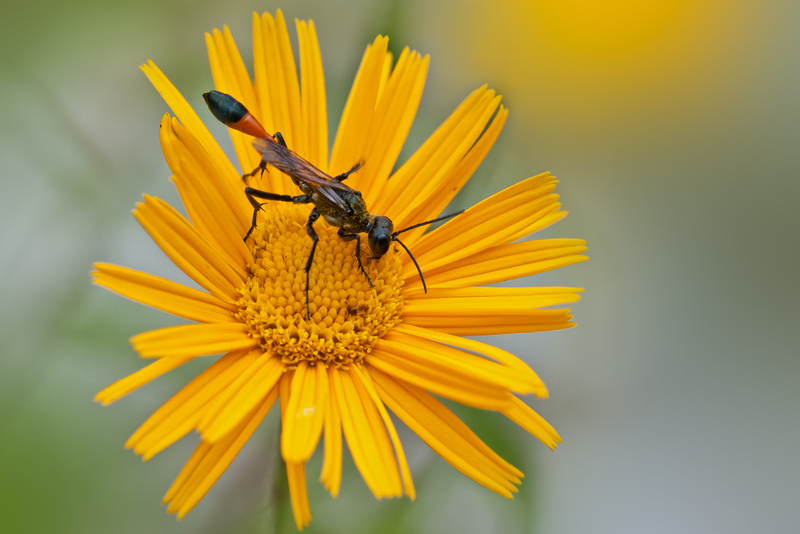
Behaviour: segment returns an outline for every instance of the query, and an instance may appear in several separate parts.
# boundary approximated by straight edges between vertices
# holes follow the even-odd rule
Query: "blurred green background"
[[[4,4],[0,40],[0,207],[2,283],[0,289],[0,532],[249,533],[295,530],[291,518],[270,500],[277,419],[271,414],[225,475],[194,511],[178,523],[159,502],[197,442],[188,437],[145,464],[122,446],[130,432],[208,362],[190,364],[104,409],[91,401],[95,391],[142,366],[126,339],[146,329],[175,324],[177,320],[89,285],[92,261],[116,263],[184,281],[128,213],[145,192],[178,202],[160,151],[156,130],[166,107],[136,66],[151,57],[200,112],[201,93],[211,87],[202,32],[229,24],[245,57],[250,58],[251,12],[283,8],[286,18],[314,18],[322,45],[332,134],[365,45],[378,33],[389,34],[393,51],[407,45],[432,58],[426,91],[403,158],[408,156],[472,89],[487,82],[512,110],[506,130],[457,203],[465,206],[528,176],[548,169],[562,180],[559,190],[571,216],[542,235],[586,238],[592,261],[533,278],[525,283],[586,287],[585,299],[575,305],[577,329],[489,340],[524,357],[548,384],[551,398],[532,405],[557,428],[565,442],[553,453],[499,415],[459,410],[477,432],[528,475],[517,498],[507,502],[457,473],[404,428],[403,439],[418,489],[418,500],[374,501],[347,457],[342,492],[334,501],[318,485],[319,453],[307,471],[313,519],[308,532],[563,532],[791,532],[800,525],[798,359],[800,201],[800,4],[791,1],[615,0],[325,2],[81,1]]]

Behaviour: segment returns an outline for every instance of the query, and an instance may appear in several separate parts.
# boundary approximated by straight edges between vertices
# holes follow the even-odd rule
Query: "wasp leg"
[[[277,143],[285,148],[289,149],[288,148],[287,144],[284,138],[280,132],[275,132],[273,136]],[[301,182],[295,177],[290,175],[292,182],[299,187]]]
[[[354,239],[356,240],[356,256],[359,268],[367,280],[371,288],[375,288],[369,276],[363,266],[361,259],[361,248],[360,235],[358,234],[349,233],[340,228],[338,231],[338,236],[344,241],[350,241]]]
[[[262,191],[249,187],[244,190],[248,200],[254,208],[254,211],[251,226],[244,238],[245,242],[257,225],[257,218],[258,212],[262,209],[263,203],[258,202],[257,198],[286,202],[291,202],[297,204],[302,204],[311,202],[310,195],[297,195],[299,196],[281,195]]]
[[[281,133],[280,132],[276,132],[273,136],[278,143],[283,146],[283,147],[288,148],[286,143]]]
[[[253,206],[254,210],[250,229],[248,231],[242,240],[247,241],[250,235],[255,228],[257,224],[257,219],[258,213],[262,208],[263,204],[259,202],[252,196],[248,195],[247,197],[249,202]]]
[[[262,176],[265,171],[267,166],[267,162],[262,159],[262,160],[259,164],[252,172],[242,175],[242,178],[245,183],[247,183],[247,179],[253,176],[257,173],[260,172]],[[276,141],[284,147],[288,148],[284,139],[280,132],[276,132],[273,137],[277,140]]]
[[[242,180],[247,184],[247,179],[251,177],[256,175],[256,173],[260,172],[262,176],[266,169],[267,163],[263,159],[260,163],[252,172],[242,175]]]
[[[305,291],[306,295],[307,313],[307,318],[310,322],[309,288],[310,286],[310,270],[312,265],[315,252],[318,242],[318,236],[313,227],[313,223],[320,217],[320,213],[315,206],[310,215],[306,225],[306,229],[313,242],[309,257],[307,261],[305,269],[306,275],[306,287]]]
[[[349,175],[355,172],[361,168],[364,163],[363,159],[357,162],[351,169],[333,178],[338,182],[343,182]]]

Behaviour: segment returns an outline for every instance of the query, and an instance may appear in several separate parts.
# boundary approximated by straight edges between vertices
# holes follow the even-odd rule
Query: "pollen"
[[[313,225],[319,239],[310,271],[308,301],[311,317],[307,319],[306,302],[306,265],[313,242],[305,229],[310,209],[306,206],[267,204],[257,226],[248,241],[254,260],[249,267],[249,277],[240,291],[236,318],[247,326],[249,335],[258,340],[263,350],[280,356],[289,369],[304,361],[346,368],[353,362],[358,363],[371,351],[376,341],[399,321],[403,305],[403,300],[400,251],[394,246],[379,260],[373,260],[363,234],[361,263],[374,284],[372,288],[357,264],[355,240],[346,242],[337,236],[337,230],[321,219]]]

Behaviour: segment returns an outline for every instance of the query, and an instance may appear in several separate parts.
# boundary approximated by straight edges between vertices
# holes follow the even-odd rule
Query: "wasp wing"
[[[268,137],[253,139],[253,146],[262,156],[263,161],[273,166],[282,172],[306,185],[323,196],[329,201],[341,209],[349,210],[348,206],[335,191],[353,192],[353,189],[337,181],[291,150]]]

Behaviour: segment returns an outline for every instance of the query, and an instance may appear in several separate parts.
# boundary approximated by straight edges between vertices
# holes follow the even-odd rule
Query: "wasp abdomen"
[[[262,138],[267,136],[266,131],[249,111],[239,102],[231,96],[217,91],[212,90],[202,95],[213,115],[222,123],[245,134],[258,138]]]

